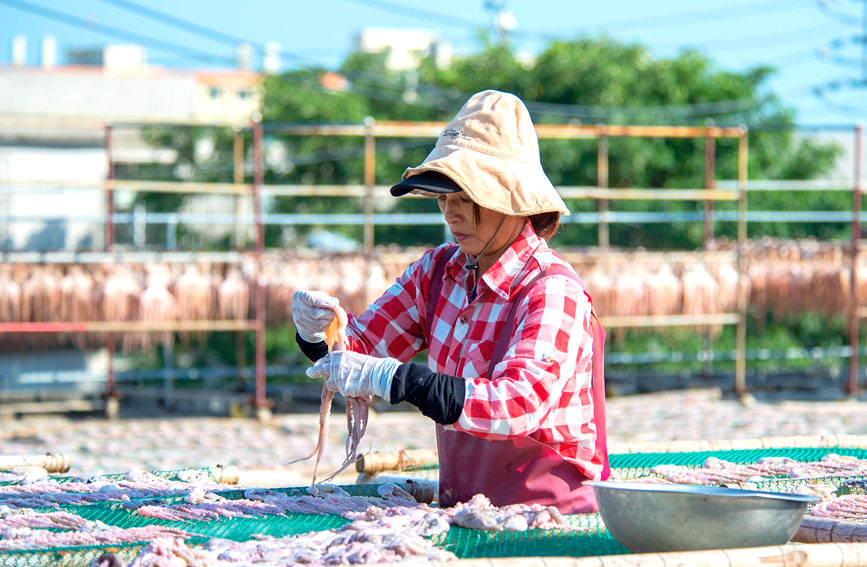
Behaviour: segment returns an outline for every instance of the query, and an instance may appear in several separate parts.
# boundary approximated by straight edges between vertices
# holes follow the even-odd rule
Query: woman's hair
[[[559,230],[561,212],[556,211],[552,211],[529,216],[532,227],[535,233],[540,237],[549,240]],[[473,211],[475,224],[478,226],[480,222],[480,207],[477,203],[473,202]]]
[[[552,211],[536,214],[529,217],[531,223],[534,230],[539,237],[549,240],[559,229],[561,213],[557,211]]]

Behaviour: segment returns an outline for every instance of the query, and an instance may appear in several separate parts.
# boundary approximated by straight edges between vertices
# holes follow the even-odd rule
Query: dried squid
[[[346,458],[339,468],[328,475],[323,482],[328,482],[355,462],[356,458],[358,445],[366,430],[370,398],[347,398],[346,403],[348,436],[346,443]],[[315,457],[312,482],[312,486],[316,486],[319,463],[325,450],[329,426],[329,419],[334,393],[323,384],[319,417],[319,429],[316,446],[308,456],[296,460],[289,464]],[[336,304],[333,308],[335,315],[325,333],[325,339],[330,351],[343,350],[347,339],[345,331],[348,320],[345,310]]]

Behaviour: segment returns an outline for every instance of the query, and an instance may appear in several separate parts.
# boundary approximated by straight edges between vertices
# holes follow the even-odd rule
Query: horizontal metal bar
[[[187,379],[192,380],[205,380],[235,378],[255,379],[255,366],[247,366],[240,368],[233,366],[218,366],[220,367],[164,368],[145,370],[137,370],[115,371],[115,382],[121,383]],[[1,368],[0,373],[0,384],[14,382],[18,385],[74,383],[85,383],[90,382],[105,383],[107,373],[91,370],[13,371],[9,368]],[[291,365],[265,365],[265,376],[303,375],[308,366]]]
[[[262,196],[307,197],[356,197],[361,198],[365,196],[367,189],[365,185],[355,184],[351,185],[262,185],[261,190]],[[391,186],[377,185],[372,188],[373,197],[391,197],[389,190]]]
[[[612,189],[590,187],[584,188],[574,187],[565,187],[557,189],[563,199],[599,199],[622,200],[655,200],[708,201],[735,201],[739,199],[739,192],[731,190],[693,189]]]
[[[680,138],[703,138],[710,137],[717,138],[726,137],[737,138],[746,133],[746,127],[703,127],[681,126],[632,126],[610,125],[560,125],[536,124],[536,130],[539,138],[555,139],[601,137],[599,136],[620,137]]]
[[[129,263],[153,263],[184,264],[200,262],[223,263],[238,263],[244,259],[245,254],[240,252],[168,252],[156,251],[152,252],[140,251],[94,252],[62,252],[0,251],[0,263],[68,264],[82,264],[110,262],[118,264]]]
[[[705,218],[705,213],[700,211],[686,212],[640,212],[610,211],[605,213],[591,212],[574,213],[561,219],[562,224],[597,224],[603,220],[611,224],[654,224],[680,222],[702,222]],[[111,218],[116,225],[140,223],[151,224],[255,225],[255,217],[250,215],[178,213],[117,213]],[[264,225],[363,225],[369,221],[363,213],[322,214],[268,214],[261,216]],[[852,211],[807,211],[775,212],[753,211],[746,214],[746,222],[828,222],[851,223],[853,219]],[[444,221],[440,213],[382,213],[373,215],[372,222],[376,225],[443,225]],[[60,217],[28,216],[0,216],[0,221],[10,224],[20,222],[90,223],[100,225],[104,224],[105,216],[95,215]],[[738,222],[737,211],[714,211],[712,217],[715,222]],[[867,220],[867,212],[861,212],[861,221]]]
[[[803,191],[832,191],[851,192],[855,185],[853,180],[849,179],[819,179],[803,180],[798,179],[794,180],[749,180],[746,187],[748,192]],[[715,183],[719,189],[737,189],[739,186],[739,181],[735,180],[719,180]]]
[[[673,315],[629,316],[607,316],[599,317],[603,327],[616,328],[687,326],[691,325],[702,326],[732,324],[737,324],[740,319],[737,313],[721,313],[717,314]]]
[[[606,353],[605,360],[606,365],[618,365],[668,363],[679,363],[717,361],[732,361],[736,359],[736,351],[731,350],[725,351],[715,350],[713,351],[677,352],[610,353]],[[746,360],[801,360],[805,359],[818,360],[825,358],[847,358],[851,356],[852,350],[849,346],[843,347],[824,347],[777,349],[755,349],[745,351]],[[861,356],[867,354],[867,348],[862,347],[858,350]]]
[[[575,251],[567,249],[561,250],[560,254],[569,262],[573,264],[591,263],[596,264],[630,264],[655,263],[660,265],[664,263],[680,263],[700,261],[734,261],[737,257],[736,249],[720,250],[615,250],[600,253],[599,249],[590,248],[589,251]]]
[[[250,195],[253,187],[249,184],[220,183],[175,181],[119,180],[114,179],[93,181],[81,180],[51,180],[27,178],[16,179],[8,178],[0,178],[0,186],[14,187],[61,189],[126,190],[141,192],[172,193]]]
[[[562,224],[597,224],[603,220],[611,224],[653,224],[683,222],[702,222],[705,218],[705,212],[643,212],[609,211],[604,213],[592,212],[573,213],[560,219]],[[111,220],[117,225],[140,223],[147,224],[251,225],[255,225],[255,217],[250,215],[179,213],[116,213]],[[763,222],[814,223],[824,222],[851,223],[853,219],[852,211],[793,211],[787,212],[753,211],[746,214],[747,222]],[[261,216],[264,225],[365,225],[369,219],[362,213],[322,214],[268,214]],[[372,216],[373,225],[443,225],[444,221],[440,213],[380,213]],[[106,221],[104,215],[81,215],[65,217],[21,216],[0,216],[0,222],[9,223],[88,223],[103,225]],[[715,222],[738,222],[737,211],[714,211],[712,217]],[[867,222],[867,212],[862,212],[859,218]]]
[[[541,139],[594,138],[602,136],[619,137],[695,138],[715,137],[739,137],[746,132],[746,127],[702,127],[680,126],[644,126],[535,124],[536,135]],[[286,124],[263,124],[263,131],[270,133],[279,133],[297,135],[343,136],[365,136],[369,134],[375,137],[438,137],[447,124],[443,122],[415,122],[385,121],[364,125],[351,124],[343,125]]]
[[[33,334],[75,332],[97,332],[101,333],[116,332],[195,332],[240,331],[255,330],[259,327],[257,322],[252,320],[204,320],[196,321],[141,322],[133,321],[89,321],[67,322],[62,321],[46,322],[10,322],[0,323],[0,334],[19,333]]]

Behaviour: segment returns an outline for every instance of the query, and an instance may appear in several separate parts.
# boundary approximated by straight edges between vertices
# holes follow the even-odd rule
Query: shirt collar
[[[483,275],[481,281],[490,289],[505,299],[509,299],[511,287],[536,249],[545,242],[533,230],[528,218],[521,232],[515,240]],[[446,272],[458,282],[465,286],[470,271],[466,269],[467,257],[465,253],[458,253],[450,261],[446,268]]]

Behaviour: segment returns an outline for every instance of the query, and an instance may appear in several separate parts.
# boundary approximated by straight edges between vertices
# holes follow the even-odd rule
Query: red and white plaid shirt
[[[408,268],[364,314],[351,318],[347,330],[351,350],[381,357],[393,357],[405,363],[427,348],[430,369],[466,379],[466,396],[460,419],[451,428],[491,440],[528,437],[550,446],[565,459],[574,463],[584,475],[594,480],[601,477],[602,463],[594,460],[596,432],[591,391],[591,366],[593,337],[590,299],[579,282],[556,274],[538,280],[517,309],[514,334],[504,359],[497,364],[492,376],[487,376],[491,356],[520,281],[529,281],[550,264],[570,265],[536,235],[528,221],[519,237],[483,275],[477,287],[477,296],[471,303],[467,287],[466,255],[457,252],[445,267],[441,297],[431,327],[431,345],[426,343],[427,292],[435,263],[452,246],[447,244],[428,251]]]

